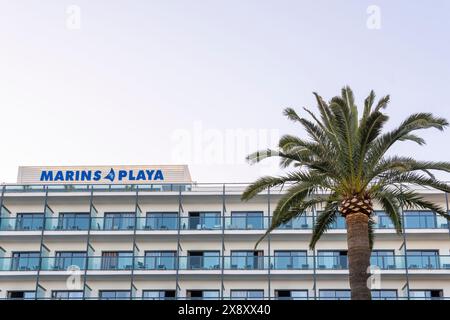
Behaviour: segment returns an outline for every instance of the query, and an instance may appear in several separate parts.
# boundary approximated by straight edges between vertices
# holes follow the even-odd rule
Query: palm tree
[[[352,91],[349,87],[344,87],[340,96],[335,96],[328,104],[315,92],[320,118],[304,107],[311,120],[301,117],[291,108],[284,109],[284,115],[291,120],[302,125],[308,134],[309,140],[290,135],[280,137],[278,150],[265,150],[256,152],[246,157],[251,164],[270,157],[280,157],[280,168],[291,169],[285,175],[261,177],[246,188],[242,196],[243,201],[249,200],[265,189],[286,186],[286,191],[277,203],[270,226],[264,235],[256,245],[272,230],[294,218],[304,215],[306,211],[322,205],[323,209],[316,218],[309,247],[313,250],[318,240],[332,225],[339,215],[345,217],[347,232],[349,278],[352,300],[371,300],[371,292],[367,285],[368,271],[374,236],[372,228],[374,223],[373,214],[375,201],[381,206],[392,221],[399,235],[402,231],[401,208],[418,208],[431,210],[449,219],[450,217],[443,208],[422,198],[412,187],[417,186],[436,189],[446,192],[450,191],[449,185],[440,181],[432,174],[433,170],[450,172],[450,162],[417,161],[410,157],[388,156],[387,153],[396,142],[412,141],[420,145],[425,145],[425,140],[416,134],[417,130],[435,128],[442,131],[449,124],[445,119],[435,117],[429,113],[419,113],[411,115],[394,130],[383,133],[381,132],[389,117],[383,112],[389,101],[389,96],[385,96],[375,104],[375,95],[372,90],[365,100],[362,116],[359,118]]]

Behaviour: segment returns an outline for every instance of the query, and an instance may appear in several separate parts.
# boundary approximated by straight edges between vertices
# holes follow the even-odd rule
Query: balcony
[[[315,265],[317,270],[348,270],[348,259],[331,255],[305,256],[294,256],[290,257],[282,256],[198,256],[162,257],[125,255],[125,256],[106,257],[100,256],[78,257],[0,257],[0,271],[35,271],[39,270],[48,271],[65,271],[75,267],[84,270],[87,264],[88,270],[133,270],[160,270],[216,270],[221,270],[222,266],[224,270],[313,270]],[[371,257],[371,266],[377,266],[382,270],[405,270],[405,264],[409,270],[450,270],[450,255],[424,256],[407,254],[406,259],[404,255],[377,257]]]
[[[249,231],[253,230],[262,231],[269,227],[271,220],[271,216],[213,216],[193,217],[173,215],[146,216],[137,216],[133,213],[126,213],[125,215],[97,217],[90,217],[86,215],[79,215],[55,217],[41,214],[33,214],[16,217],[4,216],[0,218],[0,231],[42,231],[43,227],[45,231],[86,231],[90,230],[99,231],[132,231],[136,230],[149,231],[206,231]],[[445,218],[428,211],[405,211],[404,224],[407,231],[412,229],[431,230],[449,230],[448,224]],[[276,230],[306,230],[310,232],[314,224],[314,216],[307,215],[295,218],[281,226]],[[378,213],[374,227],[379,230],[386,229],[391,230],[395,227],[386,215]],[[346,228],[344,217],[337,217],[336,221],[331,225],[330,230],[342,230]]]

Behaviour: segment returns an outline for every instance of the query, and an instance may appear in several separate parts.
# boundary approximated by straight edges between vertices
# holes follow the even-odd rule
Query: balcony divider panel
[[[224,273],[225,263],[224,259],[225,245],[225,224],[226,204],[226,186],[227,185],[223,184],[222,193],[222,215],[221,219],[222,221],[221,240],[222,244],[221,257],[220,259],[221,263],[221,289],[220,293],[222,301],[224,298]]]
[[[41,230],[40,243],[39,256],[39,260],[37,274],[36,278],[35,295],[35,299],[37,299],[37,294],[39,287],[41,287],[39,283],[40,277],[40,273],[42,265],[42,251],[44,247],[44,232],[46,224],[46,213],[48,201],[48,186],[45,187],[44,205],[43,212],[44,212],[42,226]]]
[[[178,292],[180,288],[179,284],[179,280],[180,254],[180,235],[181,219],[181,215],[183,211],[182,200],[182,188],[179,188],[178,197],[178,208],[177,229],[177,246],[176,267],[176,273],[175,294],[175,299],[178,299]]]
[[[401,207],[401,212],[402,226],[403,244],[404,254],[405,272],[406,280],[407,296],[407,300],[410,300],[410,294],[409,275],[408,267],[407,250],[407,238],[405,224],[405,219],[404,208],[402,204]],[[400,186],[400,191],[402,191],[402,186]]]
[[[92,222],[92,209],[96,210],[96,209],[93,204],[94,189],[92,186],[91,189],[89,200],[89,223],[87,236],[86,243],[86,255],[84,271],[83,280],[83,300],[87,299],[86,298],[87,275],[87,273],[89,265],[89,258],[90,260],[89,253],[89,248],[93,246],[90,245],[90,238]]]
[[[137,293],[137,289],[134,284],[134,280],[135,258],[135,252],[137,252],[135,249],[137,248],[136,241],[136,233],[138,221],[138,212],[141,211],[139,205],[139,187],[137,184],[136,188],[135,201],[135,215],[134,219],[133,240],[132,249],[133,255],[132,260],[132,264],[130,284],[130,300],[132,300],[133,290],[133,286],[134,288]]]

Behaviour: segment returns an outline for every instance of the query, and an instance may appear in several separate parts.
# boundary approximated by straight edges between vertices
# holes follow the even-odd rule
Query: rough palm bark
[[[360,213],[354,213],[346,215],[347,233],[348,253],[349,275],[349,280],[351,291],[351,296],[352,300],[371,300],[371,292],[367,285],[367,280],[370,275],[366,272],[370,264],[370,258],[371,252],[369,240],[369,227],[368,229],[369,218],[366,214]]]

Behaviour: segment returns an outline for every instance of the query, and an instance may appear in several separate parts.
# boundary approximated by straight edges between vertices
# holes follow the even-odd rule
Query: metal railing
[[[229,256],[135,256],[131,255],[127,256],[107,257],[103,256],[73,257],[0,257],[0,271],[67,271],[75,266],[82,270],[109,270],[132,270],[134,265],[134,270],[151,270],[155,271],[170,270],[222,270],[279,270],[313,270],[315,264],[317,270],[348,270],[347,256],[320,255],[296,256],[239,256],[235,255]],[[430,256],[406,254],[407,268],[411,270],[450,270],[450,255],[440,255]],[[371,265],[376,266],[383,270],[406,270],[405,255],[380,256],[371,256]]]
[[[69,217],[48,217],[28,215],[21,217],[10,217],[6,216],[0,217],[0,231],[41,231],[44,227],[44,231],[86,231],[90,229],[98,231],[134,231],[134,229],[144,231],[183,231],[189,230],[194,231],[214,230],[218,231],[227,230],[266,230],[271,222],[272,216],[228,216],[222,217],[222,215],[201,217],[178,216],[156,217],[152,216],[106,217],[75,216]],[[405,211],[405,229],[448,229],[448,222],[444,217],[434,214],[430,211],[427,215]],[[309,214],[295,218],[281,226],[276,230],[312,230],[314,217]],[[382,215],[374,226],[375,229],[394,229],[392,222]],[[341,230],[346,229],[345,219],[339,216],[330,228],[332,230]]]

